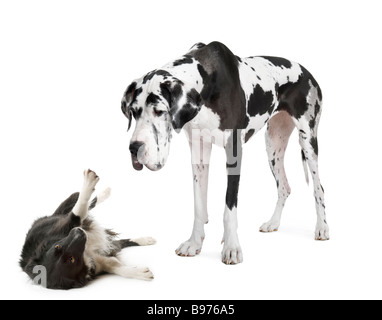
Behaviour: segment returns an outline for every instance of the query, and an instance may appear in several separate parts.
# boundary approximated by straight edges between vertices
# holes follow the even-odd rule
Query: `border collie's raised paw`
[[[99,182],[99,178],[95,172],[89,169],[88,169],[84,171],[84,187],[85,185],[92,191],[96,190],[95,189],[96,184]]]

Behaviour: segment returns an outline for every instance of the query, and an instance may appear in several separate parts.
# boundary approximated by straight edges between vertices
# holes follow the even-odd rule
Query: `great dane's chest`
[[[209,142],[221,147],[225,147],[228,139],[231,133],[230,130],[221,130],[220,127],[221,119],[220,115],[216,113],[212,110],[204,105],[203,105],[200,110],[197,116],[192,120],[185,125],[184,129],[188,137],[189,141],[197,142],[202,141],[205,143],[209,143]]]

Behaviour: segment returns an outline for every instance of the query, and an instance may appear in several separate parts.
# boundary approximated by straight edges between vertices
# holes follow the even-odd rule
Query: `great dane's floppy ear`
[[[123,99],[121,103],[121,109],[124,115],[127,117],[128,121],[128,128],[127,130],[128,132],[131,126],[131,122],[132,114],[131,109],[127,107],[127,104],[125,100]]]
[[[160,85],[162,96],[168,101],[169,105],[169,110],[171,117],[173,128],[178,134],[185,124],[193,119],[197,114],[200,110],[202,104],[202,100],[200,95],[193,87],[190,91],[186,91],[182,82],[178,80],[172,81],[166,81]]]
[[[127,130],[128,132],[131,126],[132,114],[132,110],[130,106],[136,97],[138,89],[137,91],[136,87],[137,83],[133,81],[128,87],[125,92],[121,102],[121,109],[123,113],[127,118],[129,122],[128,123],[128,128]]]

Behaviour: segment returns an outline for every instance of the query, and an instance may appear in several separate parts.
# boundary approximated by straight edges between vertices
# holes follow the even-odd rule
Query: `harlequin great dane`
[[[131,140],[130,149],[133,167],[140,171],[144,166],[154,171],[161,169],[165,164],[168,157],[173,128],[177,133],[184,128],[191,148],[194,186],[194,225],[190,239],[179,246],[175,253],[181,256],[194,256],[200,253],[205,235],[203,226],[208,222],[207,205],[207,194],[209,163],[212,144],[220,145],[225,148],[227,159],[227,184],[222,259],[225,264],[236,264],[244,261],[237,232],[237,205],[243,144],[267,124],[266,136],[266,146],[270,167],[277,183],[278,199],[274,213],[270,220],[260,227],[261,232],[278,231],[282,210],[291,191],[284,169],[284,156],[290,135],[296,126],[299,131],[299,138],[305,175],[308,183],[308,166],[313,180],[317,215],[317,222],[315,234],[316,240],[329,240],[329,229],[326,219],[324,200],[324,190],[320,183],[317,160],[318,156],[317,130],[321,113],[322,97],[319,85],[310,73],[299,64],[282,58],[261,56],[244,58],[236,57],[223,43],[213,42],[207,45],[200,43],[193,46],[187,54],[157,70],[152,71],[129,85],[122,98],[122,111],[128,119],[130,128],[132,117],[136,120],[136,127]]]

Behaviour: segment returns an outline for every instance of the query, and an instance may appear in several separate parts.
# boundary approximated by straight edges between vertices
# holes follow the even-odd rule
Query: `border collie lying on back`
[[[20,265],[32,280],[37,276],[36,269],[43,267],[46,272],[45,284],[41,278],[41,283],[52,289],[68,289],[82,287],[97,275],[104,272],[116,274],[128,278],[147,280],[153,280],[153,275],[148,268],[129,267],[123,264],[117,254],[124,248],[131,246],[150,245],[155,243],[155,239],[149,238],[115,240],[117,234],[98,225],[88,214],[88,210],[92,209],[99,203],[109,197],[110,189],[108,189],[89,202],[90,198],[99,179],[97,175],[91,170],[85,170],[84,175],[84,181],[81,193],[73,194],[61,204],[52,216],[41,218],[35,221],[27,235],[21,256]]]

